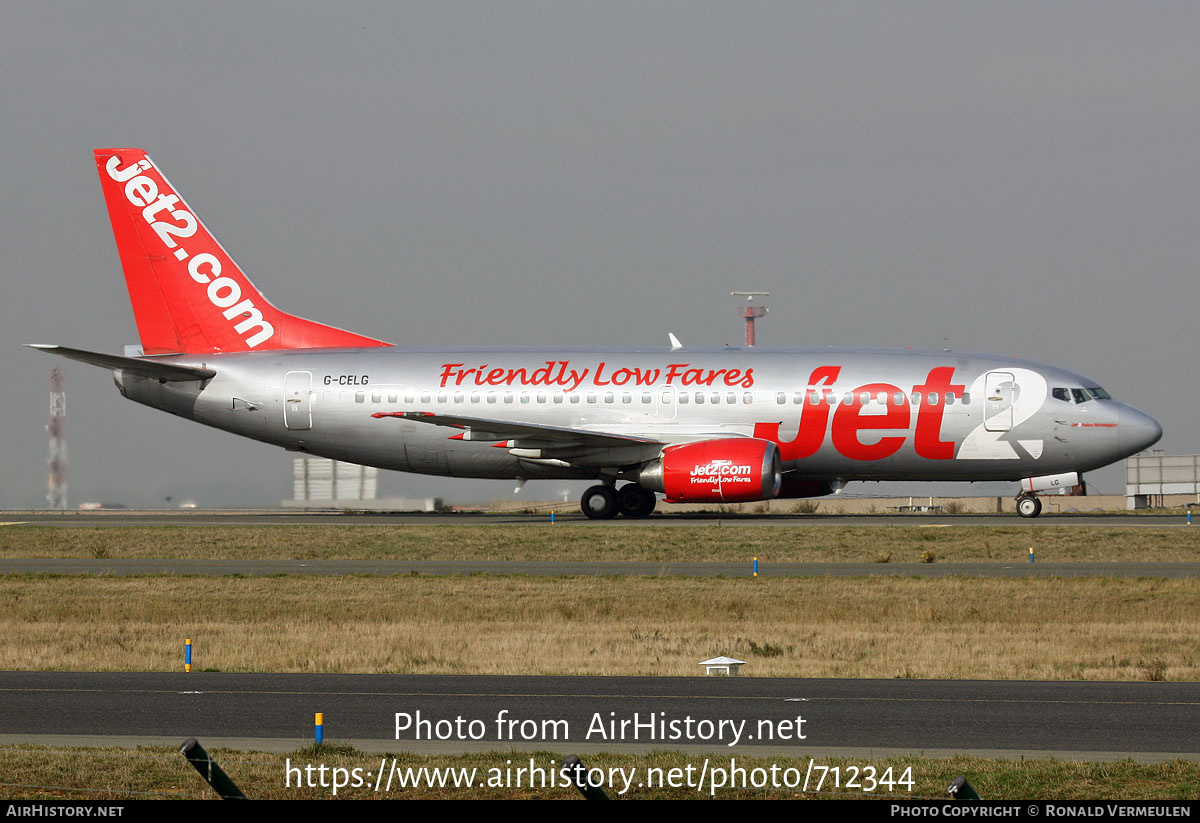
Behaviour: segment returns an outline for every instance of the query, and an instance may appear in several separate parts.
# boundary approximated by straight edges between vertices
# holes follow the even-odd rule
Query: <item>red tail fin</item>
[[[237,266],[143,150],[129,148],[95,149],[95,157],[144,352],[150,354],[230,352],[272,349],[387,346],[391,344],[286,314],[269,303]]]

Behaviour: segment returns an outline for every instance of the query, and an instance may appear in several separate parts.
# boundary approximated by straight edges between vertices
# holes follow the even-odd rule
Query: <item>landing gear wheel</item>
[[[620,513],[627,517],[636,518],[648,517],[654,510],[657,502],[655,494],[635,483],[629,483],[617,491],[617,501],[620,509]]]
[[[1017,504],[1017,510],[1020,516],[1027,518],[1035,518],[1041,513],[1042,505],[1038,497],[1030,495],[1018,497]]]
[[[588,518],[595,519],[611,519],[619,513],[620,509],[616,493],[612,487],[604,485],[597,485],[587,489],[581,497],[581,509]]]

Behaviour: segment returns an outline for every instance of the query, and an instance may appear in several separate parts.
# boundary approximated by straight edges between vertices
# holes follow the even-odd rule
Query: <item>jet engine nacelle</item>
[[[780,456],[776,444],[766,440],[750,438],[728,438],[667,447],[660,458],[640,471],[638,481],[645,488],[665,494],[668,502],[745,502],[772,499],[778,496],[782,481]]]
[[[1078,472],[1071,472],[1061,474],[1040,476],[1031,478],[1026,478],[1021,481],[1022,492],[1036,492],[1067,488],[1079,485],[1081,481]]]
[[[803,476],[796,472],[789,472],[783,476],[783,480],[778,498],[807,498],[831,495],[839,492],[844,484],[839,484],[837,480],[817,479]]]

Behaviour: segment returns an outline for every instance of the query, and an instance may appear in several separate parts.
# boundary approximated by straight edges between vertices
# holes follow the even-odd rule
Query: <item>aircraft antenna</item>
[[[51,370],[50,387],[50,410],[47,430],[49,434],[48,487],[47,499],[51,510],[65,510],[67,506],[67,484],[66,480],[67,458],[67,450],[65,430],[66,412],[65,389],[65,380],[62,370],[56,367]]]
[[[738,309],[738,316],[744,319],[746,327],[746,347],[755,347],[755,322],[769,311],[767,307],[753,304],[754,296],[769,296],[770,292],[760,291],[730,291],[731,296],[745,296],[748,304]]]

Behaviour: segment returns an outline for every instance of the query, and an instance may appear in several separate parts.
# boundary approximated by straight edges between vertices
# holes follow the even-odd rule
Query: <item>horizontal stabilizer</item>
[[[49,344],[25,344],[31,348],[55,354],[100,367],[114,370],[119,369],[126,372],[164,381],[192,381],[205,380],[215,376],[216,372],[211,369],[180,365],[143,358],[134,358],[82,350]]]

